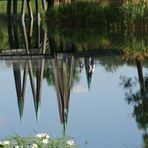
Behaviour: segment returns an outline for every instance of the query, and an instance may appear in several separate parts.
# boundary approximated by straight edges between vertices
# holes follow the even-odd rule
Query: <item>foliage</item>
[[[0,15],[3,15],[6,19],[7,9],[7,0],[0,0]],[[20,19],[20,17],[19,17],[21,13],[22,5],[22,0],[17,0],[17,7],[18,19]],[[41,1],[39,1],[39,5],[41,18],[43,18],[45,15],[43,10],[42,7]],[[36,11],[34,10],[36,9],[35,6],[35,1],[30,1],[31,3],[32,8],[34,15]],[[26,7],[26,12],[25,12],[28,18],[28,11]],[[13,10],[10,11],[13,13]],[[12,1],[11,3],[13,3]]]
[[[147,38],[144,34],[144,36],[142,36],[139,34],[140,35],[135,35],[135,33],[132,33],[134,34],[130,36],[130,33],[129,36],[127,38],[126,44],[124,46],[124,54],[123,58],[126,60],[133,59],[137,59],[142,60],[146,57],[148,57],[148,46],[147,41],[146,43]]]
[[[56,19],[57,22],[61,24],[61,23],[68,24],[73,24],[77,25],[86,24],[94,24],[100,22],[104,22],[105,9],[102,9],[104,8],[100,6],[95,3],[85,2],[76,2],[69,4],[67,4],[58,6],[60,7],[50,8],[47,14],[51,22],[54,19],[52,18]]]
[[[135,20],[141,18],[143,18],[146,14],[147,10],[148,6],[147,8],[147,3],[143,1],[138,2],[140,3],[135,3],[131,0],[129,1],[125,4],[122,6],[122,9],[127,17],[127,19]]]
[[[7,31],[8,33],[7,29],[7,25],[5,25],[7,22],[4,18],[2,22],[1,20],[0,27],[0,39],[1,43],[0,46],[0,50],[3,49],[8,48],[8,36]]]
[[[116,0],[114,1],[110,1],[109,4],[105,5],[101,5],[100,3],[92,2],[79,2],[79,1],[62,5],[59,5],[59,7],[51,7],[47,13],[47,19],[49,19],[50,23],[54,23],[63,26],[63,25],[82,26],[87,26],[88,24],[92,24],[93,26],[97,24],[102,24],[110,26],[115,26],[116,28],[121,27],[121,28],[136,27],[146,26],[148,18],[147,14],[148,12],[148,4],[143,1],[139,1],[137,4],[135,1],[131,0],[127,0],[124,2]]]
[[[49,137],[50,136],[44,133],[41,134],[38,134],[34,136],[26,137],[22,137],[17,135],[13,137],[4,138],[0,143],[0,147],[9,148],[13,148],[11,147],[18,148],[28,148],[26,147],[31,148],[75,148],[77,147],[76,144],[73,139],[66,137],[57,138]]]
[[[103,57],[99,57],[99,63],[104,67],[107,72],[112,72],[112,73],[116,71],[119,67],[119,66],[123,65],[124,61],[123,61],[121,56],[101,56]]]
[[[48,36],[54,39],[57,46],[58,47],[59,46],[61,41],[65,44],[73,43],[77,48],[78,51],[90,50],[111,49],[120,49],[124,54],[123,59],[126,60],[138,58],[139,59],[143,59],[148,56],[148,46],[147,39],[148,41],[147,31],[142,29],[136,30],[127,29],[123,30],[118,30],[110,28],[111,29],[107,29],[106,26],[99,26],[99,25],[95,27],[84,27],[76,26],[78,27],[66,26],[62,27],[58,26],[54,27],[51,24],[47,23]]]
[[[0,14],[2,14],[6,15],[7,9],[7,0],[1,0],[0,3]],[[20,0],[18,0],[18,13],[21,13],[21,5],[22,1]]]

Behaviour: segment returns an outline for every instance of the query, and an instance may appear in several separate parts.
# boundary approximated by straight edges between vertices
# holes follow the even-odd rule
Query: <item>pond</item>
[[[147,132],[148,118],[148,102],[147,98],[148,86],[148,69],[147,50],[147,33],[144,31],[140,31],[118,30],[111,30],[109,31],[105,28],[91,30],[87,29],[76,28],[72,29],[68,28],[60,30],[51,28],[47,25],[39,26],[30,21],[24,24],[3,20],[0,26],[0,38],[1,42],[0,49],[0,83],[1,96],[0,111],[0,138],[17,134],[22,136],[26,136],[44,132],[56,137],[67,136],[74,137],[79,148],[93,148],[98,147],[105,148],[109,147],[113,148],[136,147],[147,147],[147,142],[148,136]]]

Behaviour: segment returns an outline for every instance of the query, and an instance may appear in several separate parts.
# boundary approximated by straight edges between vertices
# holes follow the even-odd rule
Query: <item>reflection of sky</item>
[[[128,106],[127,106],[124,100],[124,93],[119,84],[119,76],[125,74],[131,76],[135,76],[136,72],[137,73],[135,68],[129,68],[125,66],[122,68],[118,69],[116,73],[112,74],[113,73],[106,73],[102,67],[97,66],[94,74],[92,79],[91,90],[89,93],[83,94],[78,94],[74,93],[71,98],[70,110],[69,117],[69,129],[73,135],[82,140],[79,143],[84,144],[88,140],[88,147],[94,147],[109,148],[107,147],[116,148],[128,146],[131,147],[137,146],[141,144],[141,135],[137,129],[137,126],[131,114],[133,110]],[[87,85],[86,78],[84,73],[80,83]]]
[[[44,90],[43,89],[41,109],[40,116],[40,121],[38,125],[36,121],[36,120],[34,107],[32,94],[31,91],[30,82],[28,78],[27,81],[27,87],[25,97],[25,102],[24,115],[21,124],[20,123],[19,115],[18,110],[16,94],[14,79],[12,69],[8,69],[10,70],[0,72],[1,86],[0,85],[1,91],[1,95],[2,97],[0,106],[0,131],[1,129],[0,136],[2,136],[16,133],[18,134],[25,135],[29,135],[36,132],[41,131],[39,132],[44,131],[52,133],[52,130],[53,129],[57,130],[53,131],[53,135],[55,132],[59,135],[61,131],[56,127],[60,127],[59,122],[57,107],[55,92],[53,88],[49,88],[48,89],[47,84],[44,80],[43,82]],[[4,120],[6,124],[3,124]],[[55,120],[58,121],[58,122],[55,122]]]
[[[128,146],[129,147],[140,147],[142,140],[141,141],[142,134],[138,131],[136,122],[135,121],[131,114],[133,108],[127,105],[124,99],[124,92],[121,85],[119,85],[120,81],[120,75],[133,76],[131,77],[137,76],[137,72],[135,68],[124,66],[120,68],[114,73],[108,73],[99,65],[95,67],[95,71],[92,77],[91,89],[88,91],[85,71],[82,72],[80,82],[74,86],[73,90],[71,93],[68,120],[67,134],[76,138],[76,140],[81,147],[84,147],[86,140],[88,144],[87,147],[90,148],[120,148]],[[31,135],[36,132],[46,132],[52,135],[60,136],[62,128],[61,128],[57,105],[56,95],[53,87],[48,87],[47,82],[43,79],[41,103],[40,120],[37,125],[35,114],[33,99],[31,92],[30,82],[27,78],[27,87],[25,97],[25,102],[24,115],[21,124],[20,123],[19,115],[18,110],[13,72],[11,68],[0,71],[0,83],[1,81],[0,90],[1,94],[0,113],[0,137],[16,133],[22,135]]]
[[[87,86],[86,85],[76,84],[73,88],[73,92],[76,93],[87,93],[88,91]]]

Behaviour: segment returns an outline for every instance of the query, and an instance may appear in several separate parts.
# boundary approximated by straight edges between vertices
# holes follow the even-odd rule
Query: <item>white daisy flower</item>
[[[8,141],[3,141],[2,144],[5,145],[9,145],[11,143]]]
[[[13,147],[15,148],[21,148],[17,145],[15,146]]]
[[[71,146],[75,144],[76,143],[72,140],[68,140],[66,143]]]
[[[32,148],[38,148],[38,145],[34,143],[33,143],[31,147]]]
[[[49,142],[49,140],[47,139],[42,139],[42,141],[41,142],[45,144],[48,144]]]
[[[36,137],[41,138],[47,138],[48,140],[49,136],[49,135],[45,133],[40,133],[42,134],[37,134]]]

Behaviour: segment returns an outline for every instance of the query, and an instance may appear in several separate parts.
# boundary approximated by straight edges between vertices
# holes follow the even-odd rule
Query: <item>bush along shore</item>
[[[90,25],[105,24],[111,26],[109,27],[119,28],[130,27],[134,28],[139,27],[147,27],[148,21],[148,4],[143,1],[138,2],[140,3],[135,3],[131,0],[125,2],[127,3],[118,3],[120,2],[115,0],[114,2],[111,2],[107,5],[102,5],[97,3],[87,2],[75,2],[64,4],[65,5],[54,6],[50,8],[49,9],[46,14],[46,18],[48,19],[48,22],[52,24],[52,23],[60,25],[74,25],[74,26],[78,25],[82,26],[86,25]]]
[[[45,133],[40,133],[42,134],[37,134],[34,136],[26,137],[22,137],[15,135],[17,136],[5,138],[0,141],[0,147],[5,148],[75,148],[77,147],[75,141],[71,138],[63,137],[59,138],[55,138],[51,137],[47,134]]]

